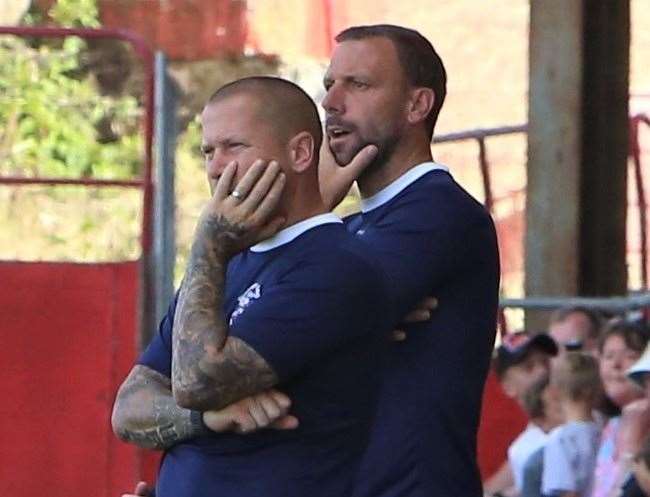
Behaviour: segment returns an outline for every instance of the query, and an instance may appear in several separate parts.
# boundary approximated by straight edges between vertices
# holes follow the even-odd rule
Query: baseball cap
[[[536,349],[553,356],[557,355],[558,348],[554,340],[547,333],[531,333],[523,331],[507,334],[502,337],[502,341],[496,352],[493,363],[495,371],[498,377],[502,377],[506,370],[517,365],[525,360],[531,350]]]
[[[629,378],[642,387],[644,386],[643,379],[646,373],[650,373],[650,344],[648,344],[642,355],[639,359],[626,373]]]

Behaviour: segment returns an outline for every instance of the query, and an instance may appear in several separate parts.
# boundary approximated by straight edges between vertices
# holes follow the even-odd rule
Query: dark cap
[[[495,372],[500,379],[507,369],[517,365],[525,360],[531,350],[539,350],[546,353],[551,356],[555,356],[558,352],[558,348],[554,340],[547,333],[538,333],[534,334],[524,331],[517,332],[503,335],[501,345],[497,348],[493,363]]]

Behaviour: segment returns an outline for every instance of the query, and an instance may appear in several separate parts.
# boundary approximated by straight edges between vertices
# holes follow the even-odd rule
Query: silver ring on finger
[[[244,195],[236,189],[232,191],[230,195],[233,197],[238,200],[242,200],[244,197]]]

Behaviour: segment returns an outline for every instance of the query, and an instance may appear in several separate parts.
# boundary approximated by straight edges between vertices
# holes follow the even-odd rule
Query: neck
[[[286,206],[283,210],[283,214],[286,220],[284,226],[285,228],[311,217],[329,212],[322,200],[317,185],[314,189],[309,187],[311,183],[307,185],[301,185],[294,190]]]
[[[382,163],[373,164],[361,175],[357,181],[362,197],[367,198],[375,194],[390,184],[409,170],[421,163],[433,160],[431,152],[430,144],[427,140],[423,140],[418,136],[411,139],[406,138],[400,141],[391,155],[385,159]]]
[[[585,421],[583,422],[593,421],[592,408],[588,402],[579,401],[565,400],[561,405],[567,421]]]
[[[327,210],[323,203],[320,207],[315,207],[311,209],[302,211],[301,213],[296,213],[292,215],[286,215],[286,221],[283,227],[284,228],[291,226],[311,217],[322,214],[329,213],[328,208]]]

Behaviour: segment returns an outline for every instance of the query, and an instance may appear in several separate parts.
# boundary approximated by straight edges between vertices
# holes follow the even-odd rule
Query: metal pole
[[[502,299],[499,304],[501,308],[517,308],[541,310],[552,310],[568,306],[573,307],[583,307],[614,312],[622,312],[650,307],[650,292],[641,294],[622,297],[589,298],[577,297],[532,297],[517,299]]]
[[[153,324],[162,318],[173,296],[174,290],[173,286],[175,257],[175,196],[174,192],[175,176],[175,155],[177,128],[176,123],[176,95],[167,71],[167,57],[161,52],[156,52],[155,57],[155,129],[156,133],[155,146],[155,179],[156,191],[154,206],[153,273],[154,285]],[[145,344],[150,340],[153,329],[144,331],[143,340]]]

